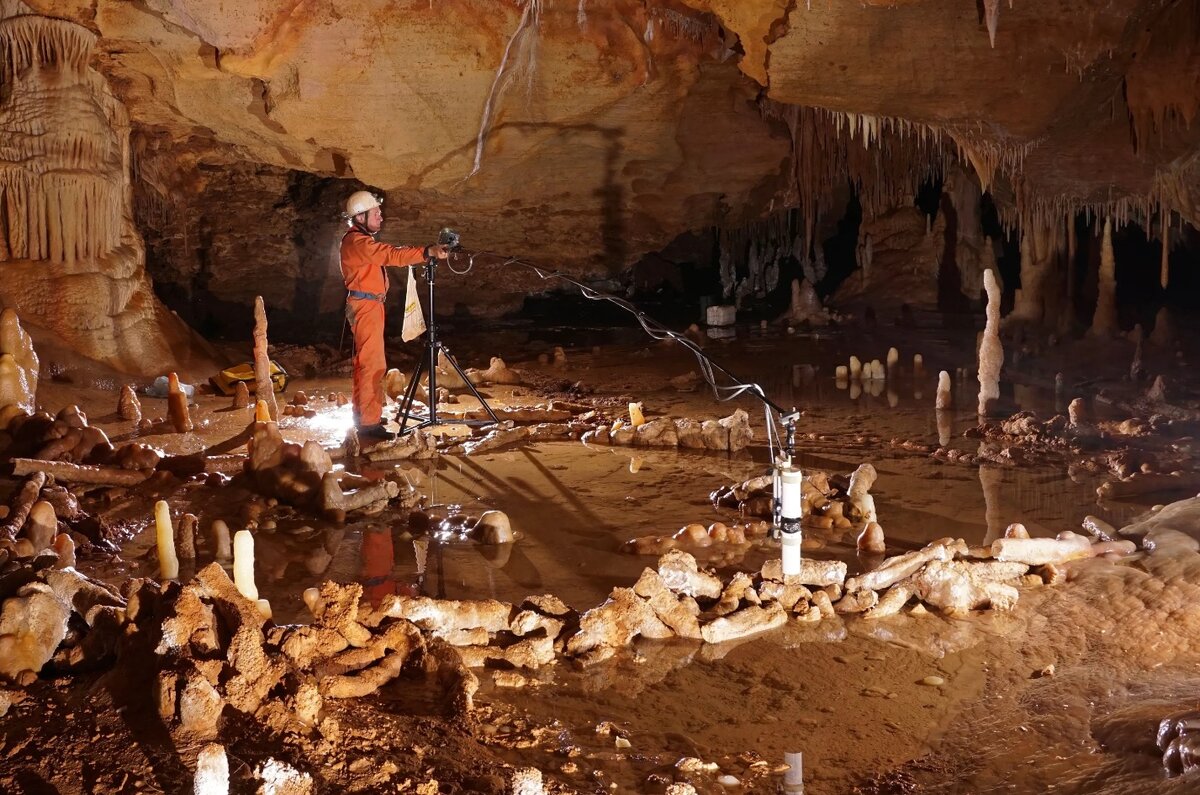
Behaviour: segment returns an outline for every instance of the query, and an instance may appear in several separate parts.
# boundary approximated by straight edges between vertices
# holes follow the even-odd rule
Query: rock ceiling
[[[1163,207],[1200,222],[1200,125],[1200,0],[538,0],[289,0],[0,0],[0,17],[35,13],[72,21],[97,35],[90,63],[125,109],[132,134],[132,182],[155,192],[166,206],[187,207],[214,170],[249,164],[357,180],[387,192],[391,234],[420,239],[446,223],[459,227],[470,247],[528,256],[592,273],[614,273],[688,229],[741,224],[790,205],[811,211],[847,173],[858,183],[869,213],[901,198],[949,158],[968,163],[1015,223],[1086,208],[1128,219],[1152,216]]]
[[[520,253],[551,253],[574,260],[641,252],[690,227],[762,215],[775,197],[792,148],[784,130],[764,120],[754,100],[762,91],[773,100],[870,117],[880,127],[902,119],[939,134],[974,164],[987,183],[997,170],[1018,177],[1019,190],[1043,203],[1096,203],[1156,194],[1156,179],[1196,149],[1200,130],[1188,127],[1200,103],[1200,30],[1196,0],[1018,0],[971,3],[960,0],[706,0],[633,2],[629,0],[417,0],[380,3],[180,0],[139,2],[36,0],[35,11],[75,20],[100,33],[98,63],[139,128],[214,147],[199,157],[240,159],[335,176],[350,176],[388,191],[413,223],[459,222],[485,247]],[[989,43],[987,16],[998,13],[994,47]],[[482,147],[476,145],[484,116],[488,127]]]

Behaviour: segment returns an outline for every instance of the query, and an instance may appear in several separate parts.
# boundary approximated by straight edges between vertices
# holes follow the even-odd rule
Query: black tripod
[[[483,425],[499,423],[498,417],[464,372],[452,355],[443,345],[437,334],[437,324],[435,312],[435,274],[438,260],[431,257],[425,262],[424,271],[428,286],[428,318],[426,342],[423,354],[419,357],[413,374],[397,411],[396,420],[399,424],[398,436],[413,430],[447,423],[438,418],[437,411],[437,368],[440,352],[459,375],[491,419],[484,420],[456,420],[454,424]],[[428,371],[428,413],[423,415],[413,414],[412,409],[423,369]],[[409,425],[410,420],[416,423]]]

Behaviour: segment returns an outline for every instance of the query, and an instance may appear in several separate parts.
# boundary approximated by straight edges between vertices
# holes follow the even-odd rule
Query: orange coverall
[[[348,293],[346,312],[354,336],[353,382],[352,399],[355,424],[362,427],[381,423],[384,400],[383,380],[386,370],[384,345],[385,303],[389,282],[384,268],[413,266],[425,262],[424,248],[420,247],[397,247],[376,241],[373,237],[356,228],[351,228],[342,238],[340,254],[342,272]]]

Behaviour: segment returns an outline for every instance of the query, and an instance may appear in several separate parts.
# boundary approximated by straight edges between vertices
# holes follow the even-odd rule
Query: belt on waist
[[[348,297],[357,299],[378,301],[379,302],[385,302],[386,294],[380,294],[354,290],[348,290]]]

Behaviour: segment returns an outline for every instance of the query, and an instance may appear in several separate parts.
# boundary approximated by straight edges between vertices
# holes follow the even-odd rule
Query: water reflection
[[[788,767],[784,774],[783,792],[787,795],[803,795],[804,791],[803,774],[803,754],[799,752],[784,753],[784,762]]]

